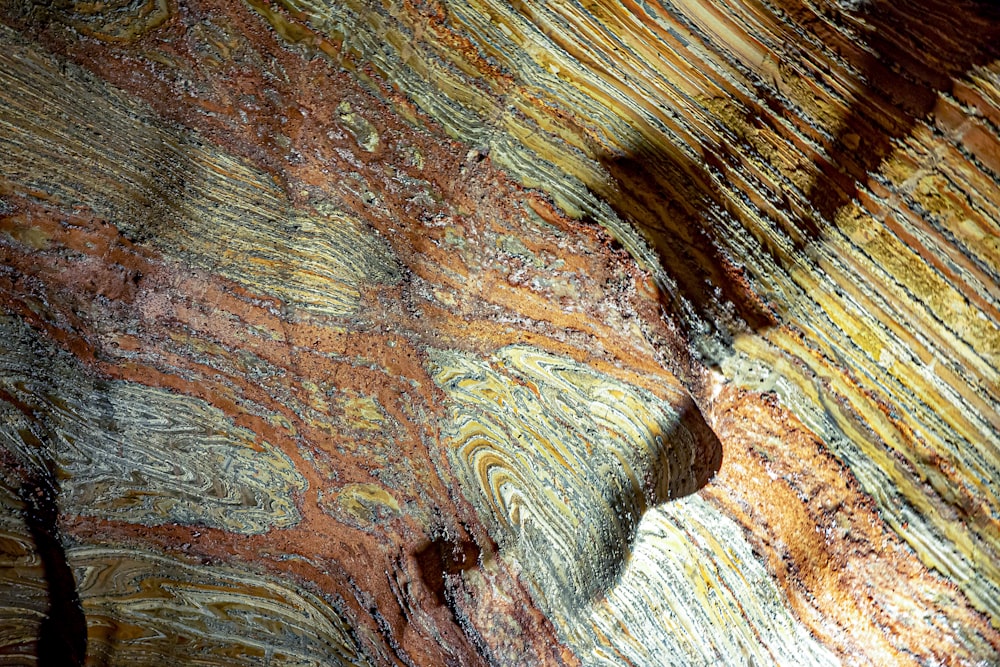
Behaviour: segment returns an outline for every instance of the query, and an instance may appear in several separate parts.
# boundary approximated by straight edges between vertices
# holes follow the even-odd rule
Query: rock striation
[[[788,0],[601,2],[457,0],[113,0],[105,3],[0,1],[0,664],[685,665],[984,665],[1000,663],[1000,11],[984,0]]]

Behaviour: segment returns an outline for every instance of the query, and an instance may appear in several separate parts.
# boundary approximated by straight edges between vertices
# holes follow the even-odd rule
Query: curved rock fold
[[[101,3],[0,1],[0,664],[689,665],[979,665],[1000,663],[1000,189],[1000,12],[988,1],[692,0],[641,2],[330,0],[125,0]]]

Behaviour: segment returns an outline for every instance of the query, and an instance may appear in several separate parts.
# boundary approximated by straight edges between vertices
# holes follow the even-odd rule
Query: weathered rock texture
[[[472,0],[115,0],[103,3],[0,1],[0,664],[539,665],[998,665],[1000,657],[1000,11],[971,0],[776,0],[591,3]]]

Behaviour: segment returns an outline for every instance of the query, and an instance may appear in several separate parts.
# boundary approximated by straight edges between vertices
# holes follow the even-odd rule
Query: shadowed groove
[[[637,527],[646,511],[664,502],[691,494],[706,484],[721,464],[721,446],[679,386],[663,383],[666,400],[576,362],[520,345],[498,350],[488,363],[450,351],[436,351],[430,356],[435,382],[448,394],[452,405],[443,445],[465,493],[493,527],[493,535],[503,551],[515,554],[551,614],[561,622],[587,614],[591,604],[614,587],[630,554]]]
[[[47,594],[47,606],[38,624],[34,656],[39,667],[75,667],[84,665],[87,652],[87,635],[86,622],[71,565],[68,561],[58,524],[60,491],[58,465],[53,459],[44,420],[39,423],[36,411],[0,386],[0,418],[5,426],[0,432],[0,465],[3,469],[3,484],[12,488],[3,490],[19,497],[20,507],[5,505],[4,509],[15,512],[23,522],[25,532],[22,536],[26,553],[37,559],[40,578]],[[15,624],[0,646],[0,656],[30,637],[16,636],[21,624]],[[23,585],[5,574],[0,579],[4,585],[17,587]],[[14,561],[3,565],[17,567],[28,563]],[[17,596],[0,589],[0,597]],[[24,585],[30,589],[33,583],[25,581]],[[19,431],[16,437],[10,431],[15,428]]]

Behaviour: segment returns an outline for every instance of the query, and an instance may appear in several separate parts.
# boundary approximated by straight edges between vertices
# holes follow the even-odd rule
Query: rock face
[[[1000,659],[1000,11],[972,0],[569,2],[306,0],[114,0],[108,3],[0,1],[0,664],[216,665],[986,665]]]

